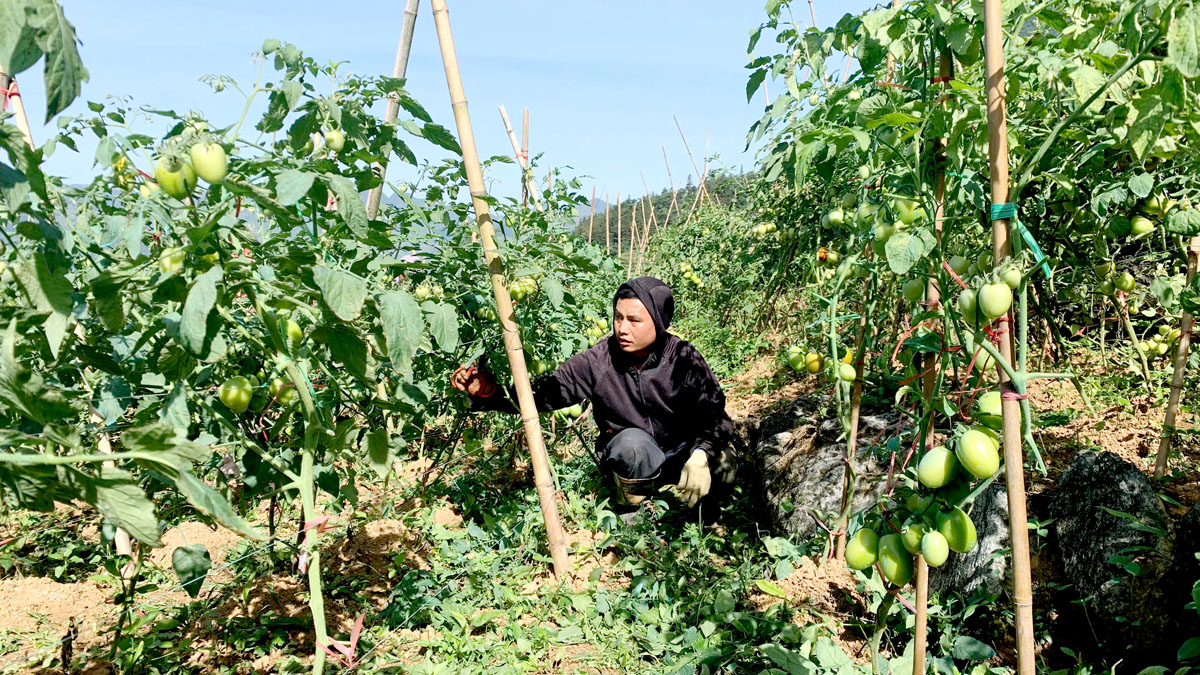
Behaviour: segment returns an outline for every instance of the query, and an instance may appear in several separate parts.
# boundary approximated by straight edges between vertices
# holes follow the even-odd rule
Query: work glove
[[[679,482],[676,486],[682,499],[692,508],[698,501],[709,493],[712,481],[706,452],[696,448],[682,468]]]

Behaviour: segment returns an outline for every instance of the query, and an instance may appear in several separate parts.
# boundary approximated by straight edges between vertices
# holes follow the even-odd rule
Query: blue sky
[[[530,107],[532,152],[544,152],[543,165],[571,166],[575,175],[586,175],[584,193],[639,196],[644,192],[641,173],[653,191],[669,184],[661,150],[664,144],[677,185],[693,171],[672,119],[676,115],[700,164],[706,140],[718,166],[751,168],[755,153],[743,151],[747,131],[764,109],[761,96],[748,105],[745,98],[747,34],[764,20],[762,1],[688,2],[681,0],[447,0],[480,154],[486,156],[512,152],[495,106],[505,104],[519,136],[521,109]],[[83,42],[81,55],[92,77],[67,115],[83,111],[83,102],[122,94],[142,106],[201,111],[219,126],[236,121],[244,101],[234,92],[215,93],[198,79],[207,74],[224,74],[250,85],[256,72],[250,57],[268,36],[291,42],[319,61],[347,61],[343,68],[359,74],[391,74],[405,2],[253,2],[107,2],[60,0]],[[429,0],[422,0],[408,72],[408,88],[439,122],[454,128]],[[38,144],[54,132],[41,124],[44,113],[40,63],[19,79]],[[61,147],[50,161],[50,169],[76,183],[93,175],[90,146],[78,154]],[[818,22],[827,26],[846,12],[857,12],[875,3],[853,0],[835,4],[816,0]],[[507,166],[490,178],[494,192],[508,195],[520,189],[518,170]],[[441,156],[431,145],[414,143],[418,156]],[[809,21],[807,2],[794,2],[798,20]]]

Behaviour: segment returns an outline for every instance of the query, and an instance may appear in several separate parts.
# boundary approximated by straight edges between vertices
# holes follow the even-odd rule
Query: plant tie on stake
[[[1035,259],[1035,265],[1033,271],[1041,270],[1045,278],[1049,279],[1051,274],[1049,266],[1049,262],[1031,233],[1020,220],[1016,203],[1010,202],[992,204],[990,211],[990,217],[992,221],[1005,219],[1009,221],[1012,234],[1010,238],[1014,243],[1014,254],[1016,250],[1016,243],[1023,242],[1032,252]]]

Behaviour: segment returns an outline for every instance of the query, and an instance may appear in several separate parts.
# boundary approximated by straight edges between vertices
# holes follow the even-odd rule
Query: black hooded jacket
[[[718,454],[732,436],[732,423],[725,411],[725,396],[711,369],[697,350],[690,343],[666,332],[674,313],[673,291],[663,282],[653,277],[639,277],[622,284],[621,289],[629,288],[648,309],[656,329],[657,339],[644,361],[639,364],[636,357],[621,350],[613,335],[567,360],[552,373],[532,380],[532,389],[538,410],[543,412],[564,408],[588,399],[593,403],[593,417],[600,431],[595,445],[598,454],[616,433],[628,428],[639,428],[651,434],[669,459],[692,449],[702,449],[707,453],[711,464],[716,465]],[[487,399],[474,399],[475,408],[518,413],[512,398],[495,395]]]

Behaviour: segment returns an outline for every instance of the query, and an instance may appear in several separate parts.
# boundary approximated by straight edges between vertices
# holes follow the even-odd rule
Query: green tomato
[[[843,362],[839,364],[838,373],[838,377],[843,381],[848,382],[852,382],[856,379],[857,375],[855,367],[852,364]]]
[[[959,255],[954,255],[949,260],[949,266],[957,275],[961,276],[966,273],[970,266],[970,262],[966,257]]]
[[[186,250],[181,247],[164,248],[159,256],[158,263],[160,271],[164,274],[175,274],[182,270],[186,254]]]
[[[1153,221],[1143,216],[1136,216],[1132,219],[1131,226],[1131,236],[1138,237],[1146,235],[1154,231],[1155,227]]]
[[[1111,261],[1094,266],[1093,268],[1096,275],[1103,279],[1108,277],[1114,274],[1116,269],[1115,264]]]
[[[196,186],[197,178],[194,169],[188,162],[176,157],[162,157],[155,162],[154,172],[156,183],[169,195],[178,199],[186,198]]]
[[[828,222],[833,225],[838,226],[843,225],[845,221],[845,215],[843,209],[839,207],[831,210],[828,214]]]
[[[974,524],[964,511],[960,508],[955,507],[951,511],[939,513],[936,519],[936,529],[946,540],[950,549],[959,553],[965,553],[973,549],[977,540],[977,533]]]
[[[161,190],[160,186],[156,183],[143,183],[138,186],[139,193],[142,198],[150,198],[152,194]]]
[[[815,107],[820,104],[821,100],[818,94],[814,94],[809,95],[808,101],[810,105]]]
[[[895,230],[894,226],[883,222],[875,224],[873,231],[874,237],[876,241],[885,242],[894,234]]]
[[[330,129],[325,132],[324,135],[325,142],[329,149],[335,153],[340,152],[344,147],[346,138],[342,131],[335,129]]]
[[[984,273],[989,272],[993,269],[993,257],[991,253],[987,252],[980,254],[976,260],[976,264],[980,272]]]
[[[974,322],[977,310],[977,292],[973,289],[969,288],[963,290],[960,294],[957,302],[959,311],[968,322]]]
[[[958,462],[954,454],[944,447],[938,446],[927,451],[920,461],[918,467],[918,478],[922,485],[931,489],[938,489],[950,483],[958,472]]]
[[[904,586],[911,580],[913,572],[913,561],[912,556],[904,546],[903,539],[900,534],[890,534],[880,538],[878,546],[878,563],[884,579],[897,586]]]
[[[805,367],[808,372],[814,374],[820,372],[824,367],[824,355],[810,352],[805,355]]]
[[[292,382],[283,380],[282,378],[277,377],[272,379],[268,391],[271,397],[275,398],[281,405],[288,405],[294,401],[296,396],[296,392]]]
[[[893,206],[898,218],[906,225],[911,225],[924,216],[924,211],[915,200],[907,198],[899,198]]]
[[[1002,282],[1011,289],[1016,290],[1020,285],[1023,279],[1023,273],[1021,269],[1015,265],[1010,265],[1005,266],[1000,272],[999,277]]]
[[[932,531],[924,534],[921,541],[920,552],[927,564],[933,567],[940,567],[947,561],[949,554],[949,544],[946,538],[939,531]]]
[[[300,345],[304,337],[304,333],[299,323],[290,318],[286,320],[285,329],[285,335],[291,348],[294,350]]]
[[[805,369],[805,358],[803,354],[799,352],[788,354],[787,361],[789,366],[794,370],[798,372]]]
[[[902,535],[903,544],[908,551],[916,556],[920,551],[921,541],[927,530],[924,524],[918,522],[910,525],[903,530]]]
[[[925,297],[926,285],[923,279],[919,278],[914,278],[906,281],[902,287],[902,295],[907,301],[914,304],[922,301]]]
[[[1132,275],[1127,271],[1122,271],[1113,282],[1116,289],[1127,293],[1133,291],[1136,286],[1136,281]]]
[[[840,201],[841,205],[844,209],[849,209],[854,207],[857,202],[857,195],[851,191],[843,194]]]
[[[218,393],[220,401],[235,414],[243,414],[249,406],[253,395],[253,387],[249,379],[243,376],[235,376],[228,379],[220,385]]]
[[[1115,292],[1116,289],[1113,281],[1107,279],[1097,285],[1096,290],[1097,293],[1105,296],[1112,296]]]
[[[981,396],[976,403],[977,408],[976,419],[985,426],[994,430],[1000,430],[1002,426],[1002,410],[1001,395],[999,391],[989,391]]]
[[[956,456],[960,464],[973,476],[978,479],[984,479],[992,476],[998,471],[1000,464],[999,447],[998,440],[992,430],[982,425],[975,425],[968,430],[959,438],[956,452]]]
[[[1011,308],[1013,297],[1011,288],[1002,283],[984,284],[977,294],[978,309],[991,321],[1004,315]]]
[[[189,149],[189,155],[196,174],[210,184],[217,184],[223,181],[227,174],[228,160],[224,147],[217,143],[212,142],[208,143],[196,143]]]
[[[870,166],[863,164],[865,165],[860,165],[857,171],[857,174],[860,179],[865,181],[870,178],[871,173]]]
[[[876,563],[879,542],[879,538],[871,528],[862,528],[848,541],[845,551],[845,562],[850,569],[859,570],[865,569]]]

